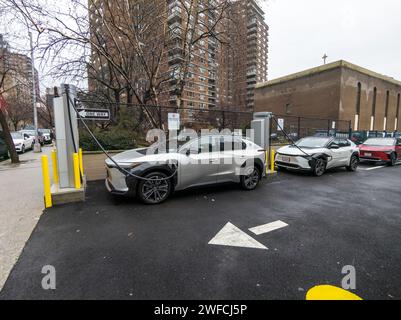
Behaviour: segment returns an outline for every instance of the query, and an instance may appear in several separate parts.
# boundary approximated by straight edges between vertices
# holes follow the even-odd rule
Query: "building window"
[[[399,120],[400,112],[400,104],[401,94],[399,93],[397,97],[397,108],[396,112],[395,127],[395,131],[398,131],[398,123],[400,119]]]
[[[373,95],[372,110],[371,119],[371,123],[370,130],[373,131],[375,126],[375,117],[376,113],[377,95],[377,89],[378,88],[374,87]]]
[[[387,90],[386,95],[385,113],[384,119],[383,130],[386,131],[387,129],[387,122],[389,106],[389,102],[390,94],[389,90]]]
[[[289,103],[287,103],[285,107],[285,110],[286,114],[291,114],[292,110],[291,104]]]
[[[360,82],[358,82],[357,98],[356,105],[356,111],[354,125],[354,129],[355,131],[359,130],[359,124],[361,105],[361,100],[362,86]]]

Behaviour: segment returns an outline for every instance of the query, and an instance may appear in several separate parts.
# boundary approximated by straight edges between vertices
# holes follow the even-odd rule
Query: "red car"
[[[359,146],[360,150],[360,161],[367,161],[386,162],[390,165],[395,165],[398,160],[401,160],[401,138],[370,138],[361,145]]]

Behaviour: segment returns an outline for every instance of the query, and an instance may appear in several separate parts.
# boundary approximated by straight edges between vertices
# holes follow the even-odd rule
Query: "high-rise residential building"
[[[165,50],[161,63],[160,74],[165,74],[169,80],[164,82],[159,99],[159,104],[167,106],[177,106],[180,100],[179,107],[185,109],[195,109],[214,110],[218,109],[240,111],[252,111],[254,104],[254,90],[257,82],[267,82],[268,62],[268,27],[265,21],[265,14],[256,0],[230,0],[223,19],[213,10],[202,10],[206,5],[219,7],[220,3],[227,2],[227,0],[194,0],[193,2],[176,0],[151,0],[159,5],[159,10],[165,10],[164,18],[165,32],[161,26],[160,36],[164,39],[148,38],[147,41],[165,43]],[[190,50],[184,44],[188,29],[188,15],[191,23],[195,15],[198,23],[195,28],[197,34],[205,33],[203,37],[192,46]],[[95,16],[91,17],[92,32],[100,39],[99,34],[104,30],[101,19]],[[218,21],[215,31],[219,34],[219,40],[207,33],[208,26],[212,26]],[[189,120],[197,115],[188,110],[181,115]],[[98,8],[103,8],[101,3],[108,0],[88,0]],[[99,71],[101,68],[101,58],[95,56],[91,58],[98,61]],[[183,71],[185,75],[185,81],[181,83]],[[189,55],[190,63],[186,64]],[[189,8],[194,11],[188,13]],[[138,87],[142,84],[138,80]],[[114,9],[119,7],[114,4]],[[181,84],[183,89],[181,94]]]
[[[3,87],[4,97],[13,95],[19,99],[28,101],[32,104],[32,94],[33,82],[31,58],[26,55],[18,53],[12,51],[2,35],[0,35],[0,70],[5,76]],[[35,68],[35,88],[37,97],[40,97],[40,90],[38,72]]]

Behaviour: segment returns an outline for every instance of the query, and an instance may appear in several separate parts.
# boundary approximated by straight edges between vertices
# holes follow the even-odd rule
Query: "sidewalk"
[[[16,262],[39,219],[44,209],[41,161],[41,155],[49,155],[49,161],[52,147],[44,147],[42,154],[36,154],[31,151],[23,155],[20,155],[21,164],[16,166],[11,164],[9,160],[0,163],[0,290],[1,290],[11,270]]]

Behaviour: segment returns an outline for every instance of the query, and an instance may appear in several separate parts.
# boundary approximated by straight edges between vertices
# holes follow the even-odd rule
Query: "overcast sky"
[[[342,59],[369,69],[401,80],[401,0],[338,0],[268,0],[264,6],[267,22],[270,28],[269,47],[269,80],[323,64],[322,58],[325,52],[328,56],[328,63]]]

